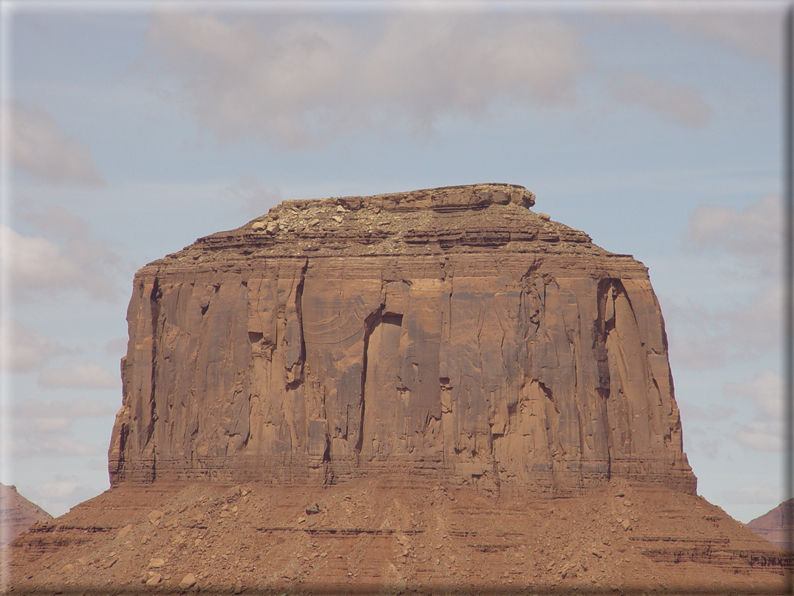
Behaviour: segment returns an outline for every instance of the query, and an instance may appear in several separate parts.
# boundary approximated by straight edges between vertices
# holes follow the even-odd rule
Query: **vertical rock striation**
[[[592,244],[588,236],[529,210],[535,197],[520,185],[484,184],[366,197],[287,201],[239,229],[207,236],[181,251],[146,266],[137,273],[128,312],[129,344],[122,366],[124,401],[115,423],[109,454],[111,483],[201,479],[328,483],[368,474],[411,475],[489,489],[547,496],[579,495],[616,477],[656,482],[693,494],[696,482],[682,449],[681,425],[669,367],[663,319],[645,267],[630,256],[612,254]]]

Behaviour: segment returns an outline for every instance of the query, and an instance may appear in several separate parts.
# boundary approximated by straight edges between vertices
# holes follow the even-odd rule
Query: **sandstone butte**
[[[479,184],[374,196],[288,201],[236,230],[214,234],[138,270],[128,311],[129,345],[122,363],[123,401],[114,426],[109,451],[110,490],[51,522],[38,524],[12,544],[11,570],[14,593],[61,591],[293,593],[486,593],[532,590],[547,593],[592,592],[785,593],[792,557],[696,495],[696,480],[684,453],[662,315],[645,267],[635,259],[598,248],[587,235],[532,211],[535,195],[519,185]]]
[[[18,493],[16,486],[0,483],[0,547],[3,547],[35,523],[52,519],[51,515]]]
[[[782,548],[791,547],[794,530],[794,499],[789,499],[771,510],[765,514],[753,520],[746,526],[759,535]]]

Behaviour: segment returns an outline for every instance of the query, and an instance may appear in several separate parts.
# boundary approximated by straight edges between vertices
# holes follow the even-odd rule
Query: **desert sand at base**
[[[703,499],[655,485],[616,481],[583,497],[552,499],[505,498],[483,491],[440,485],[416,485],[406,489],[408,478],[359,479],[327,488],[271,486],[257,482],[233,486],[205,483],[118,487],[80,505],[56,520],[40,523],[13,544],[13,594],[47,593],[59,588],[65,594],[99,591],[106,593],[199,591],[203,593],[506,593],[528,590],[532,593],[647,593],[784,594],[785,569],[791,567],[791,557]],[[190,574],[196,582],[187,589],[182,581]]]

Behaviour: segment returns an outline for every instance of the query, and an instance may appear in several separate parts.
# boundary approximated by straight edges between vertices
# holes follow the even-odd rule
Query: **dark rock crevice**
[[[382,321],[382,314],[386,304],[381,304],[378,309],[369,314],[363,323],[365,327],[363,341],[363,350],[361,372],[361,381],[359,405],[359,419],[358,436],[354,448],[357,454],[360,454],[363,446],[364,434],[364,426],[366,402],[366,387],[369,359],[369,347],[370,339],[376,327]]]
[[[291,364],[290,372],[293,376],[293,380],[288,382],[286,386],[287,390],[294,391],[304,384],[305,378],[306,345],[305,340],[305,334],[303,316],[303,297],[306,275],[309,265],[309,259],[305,259],[299,274],[299,280],[295,287],[295,294],[294,298],[295,314],[298,330],[299,354],[297,360]],[[297,376],[294,374],[297,367]]]
[[[151,331],[152,335],[151,348],[151,367],[150,376],[148,421],[143,438],[143,443],[152,450],[153,457],[151,467],[151,479],[154,480],[156,476],[155,467],[156,446],[152,441],[155,431],[155,424],[158,418],[157,407],[158,338],[160,311],[160,301],[162,297],[159,281],[159,277],[154,277],[149,299],[149,305],[151,316]]]

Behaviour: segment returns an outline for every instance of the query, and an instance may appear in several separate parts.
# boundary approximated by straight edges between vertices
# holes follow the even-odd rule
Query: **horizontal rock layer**
[[[200,479],[328,483],[368,474],[409,473],[488,489],[515,490],[549,496],[580,494],[615,477],[656,482],[694,493],[696,481],[683,454],[679,413],[674,398],[662,316],[644,266],[629,256],[609,253],[592,244],[588,236],[530,211],[535,196],[514,185],[475,185],[378,196],[286,202],[237,230],[215,234],[138,271],[128,314],[130,341],[122,366],[124,393],[109,452],[111,483]]]

